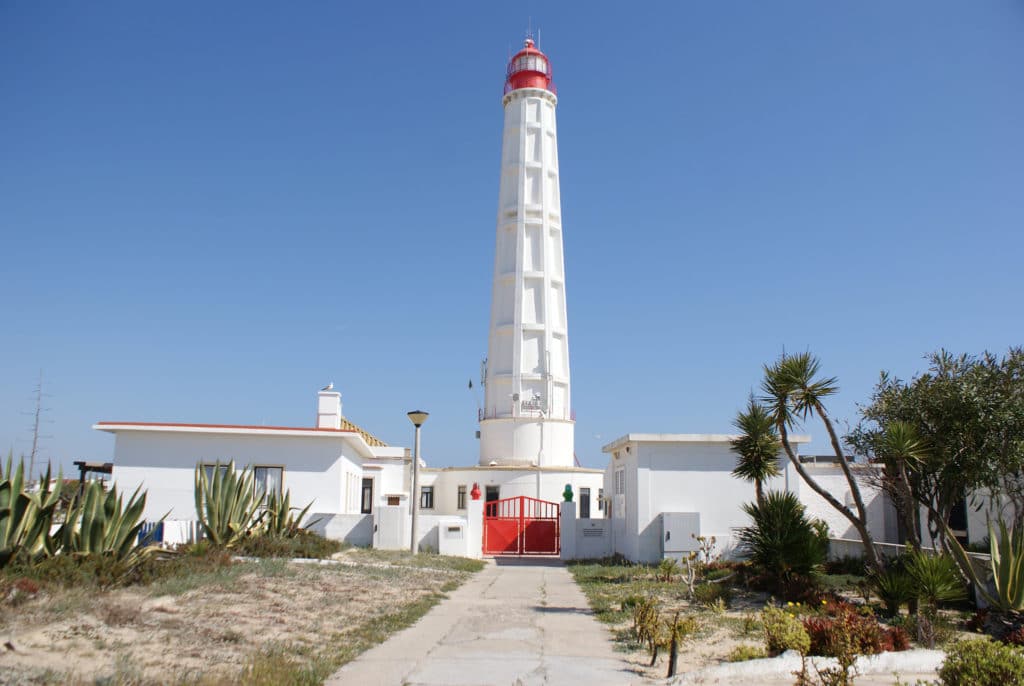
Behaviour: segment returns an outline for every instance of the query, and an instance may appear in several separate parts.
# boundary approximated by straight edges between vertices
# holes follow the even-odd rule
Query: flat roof
[[[93,425],[93,429],[114,433],[121,431],[149,431],[236,434],[306,436],[329,437],[341,438],[359,434],[357,430],[324,428],[247,425],[147,422],[123,422],[101,421]]]
[[[373,457],[372,449],[361,432],[355,429],[348,429],[247,425],[153,422],[124,422],[100,421],[93,425],[93,429],[116,434],[120,432],[179,433],[287,437],[312,437],[326,439],[341,439],[349,441],[363,457]]]
[[[630,433],[616,439],[602,447],[602,452],[609,453],[631,442],[644,443],[728,443],[740,437],[738,434],[707,434],[685,433]],[[789,441],[796,444],[809,443],[812,438],[808,435],[789,435]]]

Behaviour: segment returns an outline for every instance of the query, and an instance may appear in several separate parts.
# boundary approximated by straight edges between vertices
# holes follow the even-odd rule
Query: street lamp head
[[[407,413],[410,420],[417,428],[421,426],[426,420],[429,415],[429,413],[419,410],[411,411]]]

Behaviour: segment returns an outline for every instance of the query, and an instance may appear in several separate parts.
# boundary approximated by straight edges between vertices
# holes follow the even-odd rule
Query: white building
[[[317,423],[310,427],[100,421],[92,428],[115,434],[113,482],[121,489],[131,491],[140,486],[148,492],[144,518],[155,521],[166,514],[169,521],[196,521],[194,490],[195,469],[198,465],[212,470],[216,464],[234,461],[237,469],[252,468],[258,491],[291,492],[292,502],[301,507],[311,502],[310,513],[326,524],[339,515],[359,515],[371,513],[375,505],[408,506],[407,450],[392,447],[343,418],[340,393],[323,390],[317,396]],[[369,534],[373,527],[362,524]]]
[[[693,536],[716,537],[718,551],[728,556],[735,550],[735,529],[749,525],[749,519],[742,509],[742,504],[755,500],[754,485],[731,475],[738,461],[730,442],[736,436],[717,434],[626,434],[601,449],[609,455],[604,488],[609,500],[610,527],[606,527],[607,549],[635,561],[652,562],[667,556],[677,557],[697,548]],[[795,493],[806,507],[809,516],[825,520],[834,538],[848,538],[857,536],[849,522],[806,484],[785,457],[781,456],[782,475],[765,483],[765,490],[783,490]],[[880,541],[893,532],[895,516],[886,498],[876,490],[862,486],[862,492],[868,512],[870,528]],[[818,483],[845,503],[853,502],[842,470],[833,462],[802,462]],[[789,436],[796,449],[811,440],[806,436]]]

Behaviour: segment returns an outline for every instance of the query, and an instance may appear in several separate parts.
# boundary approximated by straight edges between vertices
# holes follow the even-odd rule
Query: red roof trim
[[[185,428],[233,429],[254,430],[289,431],[312,431],[330,433],[359,433],[353,430],[342,429],[307,427],[296,427],[248,425],[212,424],[178,423],[144,422],[127,422],[99,421],[96,426],[127,426],[150,427]]]

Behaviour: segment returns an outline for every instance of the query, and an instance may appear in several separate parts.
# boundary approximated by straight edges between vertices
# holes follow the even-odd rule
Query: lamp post
[[[429,416],[427,412],[416,410],[407,413],[410,420],[415,425],[415,437],[412,476],[412,485],[411,534],[410,551],[414,554],[418,552],[417,526],[420,494],[419,489],[420,434],[420,428]]]

